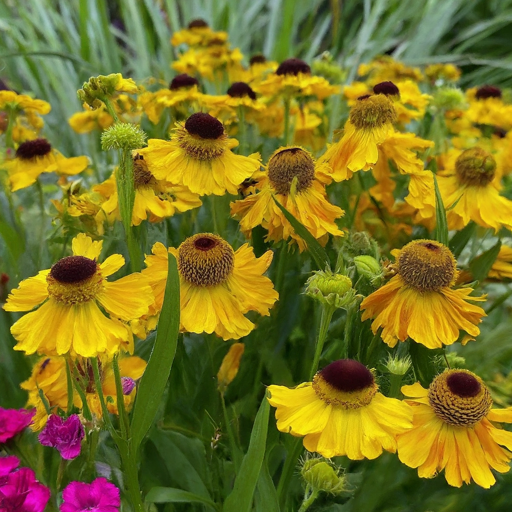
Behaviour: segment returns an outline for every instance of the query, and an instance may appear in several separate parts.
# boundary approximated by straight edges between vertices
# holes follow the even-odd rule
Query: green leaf
[[[438,372],[434,360],[436,356],[440,356],[444,353],[442,349],[430,349],[422,345],[411,340],[409,347],[409,354],[410,354],[414,370],[416,377],[424,388],[429,388],[428,387]]]
[[[218,510],[217,505],[211,500],[187,491],[182,490],[180,489],[164,487],[153,487],[148,493],[145,499],[146,502],[155,503],[201,503],[215,510]]]
[[[234,488],[224,503],[223,512],[250,512],[252,508],[253,497],[264,459],[268,427],[269,413],[269,403],[265,395],[262,402],[256,417],[251,435],[248,451],[244,457],[240,470],[235,480]]]
[[[259,476],[255,498],[255,512],[279,512],[280,510],[279,502],[277,492],[268,470],[267,461],[264,461]]]
[[[434,170],[433,173],[433,177],[435,189],[436,207],[436,222],[435,237],[437,241],[448,247],[449,242],[448,233],[448,227],[445,208],[443,202],[438,186],[437,180]],[[435,163],[432,166],[437,167]]]
[[[273,198],[275,202],[294,229],[297,235],[301,237],[306,242],[309,252],[317,265],[318,269],[323,270],[327,267],[330,268],[330,260],[325,250],[307,229],[304,225],[297,220],[289,211],[274,198]]]
[[[501,240],[497,240],[499,241],[492,247],[477,257],[472,260],[469,265],[469,269],[471,274],[475,280],[482,281],[486,278],[492,266],[496,260],[498,256],[499,252],[501,248]]]
[[[449,247],[455,257],[458,258],[475,232],[476,228],[476,224],[472,221],[460,231],[455,234],[450,241]]]
[[[168,272],[165,295],[157,330],[157,334],[153,350],[138,389],[131,424],[132,440],[135,451],[140,444],[152,424],[160,404],[171,369],[176,351],[180,317],[180,298],[179,279],[176,258],[168,252]]]

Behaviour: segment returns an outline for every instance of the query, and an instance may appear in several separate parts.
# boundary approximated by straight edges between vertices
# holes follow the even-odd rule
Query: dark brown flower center
[[[457,159],[455,164],[455,168],[458,178],[463,184],[475,186],[486,186],[494,179],[496,170],[496,161],[492,155],[479,147],[474,147],[463,152]]]
[[[268,62],[267,61],[266,57],[262,54],[259,54],[252,56],[250,60],[250,64],[251,66],[254,64],[262,64],[266,62]]]
[[[271,156],[268,165],[268,177],[273,187],[278,194],[288,195],[290,192],[292,184],[296,178],[296,191],[300,192],[307,189],[311,186],[315,176],[315,165],[312,157],[308,152],[299,147],[292,147],[280,150]]]
[[[196,19],[189,22],[188,27],[189,29],[198,28],[206,28],[209,26],[207,22],[202,19]]]
[[[252,88],[248,84],[244,82],[236,82],[231,85],[227,91],[227,94],[232,97],[242,98],[243,97],[248,97],[254,100],[256,99],[256,95]]]
[[[184,73],[176,76],[172,80],[169,85],[169,90],[177,90],[183,88],[188,88],[198,84],[198,80],[188,74]]]
[[[476,99],[499,98],[503,97],[502,96],[502,91],[498,87],[487,85],[480,87],[477,91],[475,95]]]
[[[206,113],[195,113],[188,118],[185,124],[185,128],[189,134],[198,136],[204,139],[218,139],[223,135],[224,131],[223,124],[216,118]]]
[[[57,282],[71,284],[81,282],[93,276],[97,269],[97,264],[95,261],[83,256],[68,256],[60,260],[52,266],[50,274]]]
[[[17,157],[23,160],[29,160],[38,157],[44,156],[50,153],[52,148],[50,144],[45,138],[40,138],[29,141],[24,142],[20,145],[16,151],[16,157]]]
[[[482,388],[478,380],[471,374],[464,372],[456,372],[450,374],[447,378],[447,383],[451,392],[462,398],[476,397]]]
[[[294,58],[292,58],[284,61],[280,64],[275,73],[278,75],[292,75],[296,76],[300,73],[306,74],[310,74],[311,72],[310,66],[302,60]]]
[[[223,283],[228,277],[234,266],[234,252],[231,246],[223,239],[216,235],[208,233],[200,233],[189,238],[182,243],[178,249],[178,267],[180,275],[187,281],[197,286],[205,287],[217,285]]]
[[[375,85],[373,88],[374,94],[383,94],[387,96],[399,96],[400,92],[398,87],[394,83],[390,81],[386,81]]]
[[[327,383],[339,391],[350,392],[360,391],[374,384],[374,377],[371,371],[364,365],[357,361],[349,359],[342,359],[334,362],[323,368],[319,373]]]
[[[437,291],[452,284],[456,273],[456,262],[450,250],[445,246],[439,242],[428,240],[415,240],[403,247],[398,258],[398,272],[406,284],[415,288],[420,291]]]

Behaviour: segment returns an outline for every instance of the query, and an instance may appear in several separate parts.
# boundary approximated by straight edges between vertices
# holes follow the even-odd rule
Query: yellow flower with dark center
[[[267,388],[271,395],[268,400],[276,409],[277,428],[282,432],[289,433],[295,436],[304,436],[303,445],[309,452],[317,452],[327,458],[338,456],[346,456],[352,460],[373,459],[381,455],[383,451],[396,452],[395,436],[411,428],[412,408],[405,403],[393,398],[387,398],[379,392],[373,373],[360,363],[354,360],[346,359],[333,362],[317,373],[312,382],[304,383],[293,389],[282,386],[272,385]]]
[[[40,394],[42,392],[49,406],[55,414],[60,410],[67,411],[68,395],[66,365],[66,359],[61,356],[42,357],[35,365],[30,378],[20,384],[29,394],[27,407],[36,407],[36,412],[31,428],[35,431],[41,430],[46,423],[48,415]],[[91,364],[87,359],[80,358],[70,361],[75,370],[80,384],[84,390],[89,408],[94,415],[101,419],[102,412],[94,381],[94,377]],[[100,375],[103,394],[106,400],[109,411],[114,414],[118,414],[117,403],[117,398],[114,373],[110,359],[102,358],[99,363]],[[139,380],[144,372],[147,363],[142,359],[135,356],[119,358],[119,365],[121,379]],[[136,392],[134,388],[124,395],[124,406],[129,410],[135,398]],[[73,405],[80,410],[83,404],[78,392],[73,390]]]
[[[335,220],[344,214],[343,210],[328,201],[325,190],[325,184],[328,180],[326,174],[328,170],[325,164],[316,167],[314,160],[309,152],[298,146],[278,148],[269,159],[266,176],[262,176],[257,185],[259,192],[231,204],[231,214],[239,219],[242,232],[249,238],[253,228],[260,225],[268,231],[267,240],[278,241],[291,238],[298,244],[301,251],[307,247],[303,239],[295,233],[294,229],[274,202],[274,198],[280,203],[310,231],[312,235],[325,245],[329,234],[336,236],[343,236],[343,232],[337,227]]]
[[[466,96],[469,106],[464,116],[471,122],[475,124],[492,126],[501,128],[507,131],[512,129],[512,105],[505,103],[502,98],[502,91],[498,88],[490,85],[486,85],[479,88],[471,88],[466,91]]]
[[[126,276],[114,282],[109,282],[105,279],[120,269],[124,264],[124,258],[117,254],[110,256],[101,265],[97,261],[102,248],[102,242],[94,242],[86,235],[80,234],[72,240],[73,255],[60,259],[51,269],[40,271],[38,275],[22,281],[17,289],[12,290],[3,309],[7,311],[31,311],[16,322],[11,328],[12,335],[18,342],[14,348],[32,354],[36,352],[48,355],[70,354],[74,356],[92,357],[102,354],[112,354],[122,348],[131,349],[131,333],[124,323],[145,315],[154,300],[152,290],[144,277],[137,273]],[[108,316],[100,310],[99,305],[110,315]]]
[[[362,96],[352,108],[348,120],[345,125],[343,135],[340,141],[331,145],[319,161],[329,163],[332,169],[332,177],[336,182],[351,178],[354,172],[361,170],[367,171],[375,165],[379,157],[378,146],[395,133],[393,124],[396,120],[396,110],[391,100],[383,94],[368,96]]]
[[[448,228],[460,230],[472,220],[479,225],[488,228],[493,228],[497,233],[503,226],[512,230],[512,201],[499,194],[500,185],[496,170],[497,165],[494,156],[481,148],[475,147],[464,151],[460,154],[455,163],[455,169],[447,169],[437,179],[439,188],[447,213]],[[432,202],[433,186],[430,196],[430,202]]]
[[[55,172],[61,175],[75,175],[83,171],[87,168],[89,161],[86,156],[67,158],[53,148],[49,142],[43,138],[22,142],[16,150],[15,158],[6,160],[0,164],[0,166],[8,171],[11,187],[13,191],[28,187],[36,181],[40,174],[50,172]]]
[[[468,370],[448,370],[437,376],[426,391],[419,383],[402,387],[402,392],[411,399],[406,401],[413,407],[413,428],[397,437],[398,455],[403,463],[413,468],[418,468],[418,476],[424,478],[432,478],[444,469],[447,483],[458,488],[464,483],[468,484],[473,480],[481,487],[488,488],[496,482],[491,469],[504,473],[509,472],[512,446],[512,433],[494,425],[493,421],[512,423],[512,408],[502,409],[492,409],[492,398],[482,379]]]
[[[174,33],[171,39],[171,44],[174,46],[178,46],[182,44],[186,44],[189,46],[206,46],[213,40],[218,40],[224,42],[226,42],[228,38],[227,32],[213,31],[203,19],[196,19],[191,21],[186,29],[183,29]]]
[[[460,331],[465,331],[468,335],[463,340],[463,345],[481,333],[477,325],[485,314],[485,310],[467,301],[483,301],[486,297],[471,297],[472,288],[452,289],[457,277],[456,262],[450,250],[441,243],[431,240],[415,240],[394,253],[396,260],[394,267],[397,273],[389,282],[363,300],[360,308],[364,310],[362,321],[373,317],[372,330],[375,334],[382,327],[381,338],[392,348],[400,341],[405,341],[409,337],[416,342],[424,345],[429,348],[440,348],[444,345],[453,344],[459,337]]]
[[[266,96],[284,95],[291,96],[315,96],[321,100],[340,92],[340,87],[331,85],[325,78],[318,76],[312,76],[310,66],[300,59],[292,58],[284,61],[280,64],[276,71],[260,82],[255,84],[256,91]]]
[[[224,339],[238,339],[250,333],[256,326],[243,315],[249,311],[256,311],[260,314],[267,316],[278,297],[271,280],[263,275],[271,264],[273,253],[269,251],[259,258],[255,257],[252,248],[245,244],[236,251],[221,237],[208,233],[199,233],[185,240],[177,249],[172,248],[168,249],[177,259],[180,282],[181,312],[181,330],[187,332],[216,334]],[[143,275],[147,276],[154,290],[155,298],[154,311],[159,312],[162,306],[167,275],[167,251],[161,243],[156,243],[152,250],[153,254],[146,258],[147,269],[142,270]]]
[[[500,249],[499,253],[488,274],[488,277],[501,280],[506,279],[512,279],[512,247],[506,245],[502,245]]]
[[[151,222],[159,222],[163,219],[194,208],[200,207],[202,203],[198,195],[191,192],[187,187],[180,185],[174,185],[165,181],[157,180],[150,171],[144,158],[137,153],[133,160],[133,166],[135,194],[132,216],[132,225],[137,226],[143,221],[147,219]],[[116,218],[121,220],[115,173],[104,182],[96,186],[92,189],[107,199],[100,206],[110,219]]]
[[[147,148],[139,150],[139,154],[143,156],[156,179],[186,186],[191,192],[201,195],[222,195],[226,193],[237,194],[238,187],[243,181],[251,176],[260,167],[259,154],[248,157],[233,154],[230,150],[238,145],[238,141],[228,138],[224,131],[222,123],[208,114],[202,113],[196,113],[189,117],[185,124],[178,123],[171,141],[166,141],[155,139],[150,139]]]

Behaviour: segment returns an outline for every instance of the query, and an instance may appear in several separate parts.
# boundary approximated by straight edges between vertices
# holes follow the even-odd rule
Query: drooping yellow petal
[[[29,311],[44,301],[48,296],[46,278],[50,271],[51,270],[43,270],[38,273],[38,275],[27,279],[21,282],[17,288],[11,291],[3,308],[6,311]]]
[[[90,237],[83,233],[79,233],[72,241],[72,249],[73,255],[77,255],[86,257],[93,260],[97,260],[99,257],[102,249],[103,241],[93,241]]]

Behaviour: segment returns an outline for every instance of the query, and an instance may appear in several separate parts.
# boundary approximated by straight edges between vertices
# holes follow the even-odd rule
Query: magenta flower
[[[39,440],[42,445],[56,448],[60,453],[63,459],[69,460],[75,458],[80,455],[81,447],[81,442],[85,434],[83,426],[80,421],[78,415],[74,414],[70,416],[65,420],[59,416],[52,414],[48,419],[46,426],[39,435]]]
[[[129,377],[121,377],[121,381],[122,385],[123,395],[130,395],[136,385],[136,381],[133,379]]]
[[[63,491],[63,498],[64,502],[60,507],[60,512],[119,512],[120,502],[120,496],[119,489],[113,484],[109,482],[104,478],[97,478],[90,484],[75,481],[70,483]]]
[[[43,512],[50,497],[50,493],[49,489],[35,479],[35,474],[30,468],[24,468],[14,469],[19,465],[19,460],[15,457],[2,457],[0,460],[0,511],[5,512]]]
[[[28,410],[24,409],[4,409],[0,407],[0,443],[4,443],[29,426],[35,413],[35,409]]]

